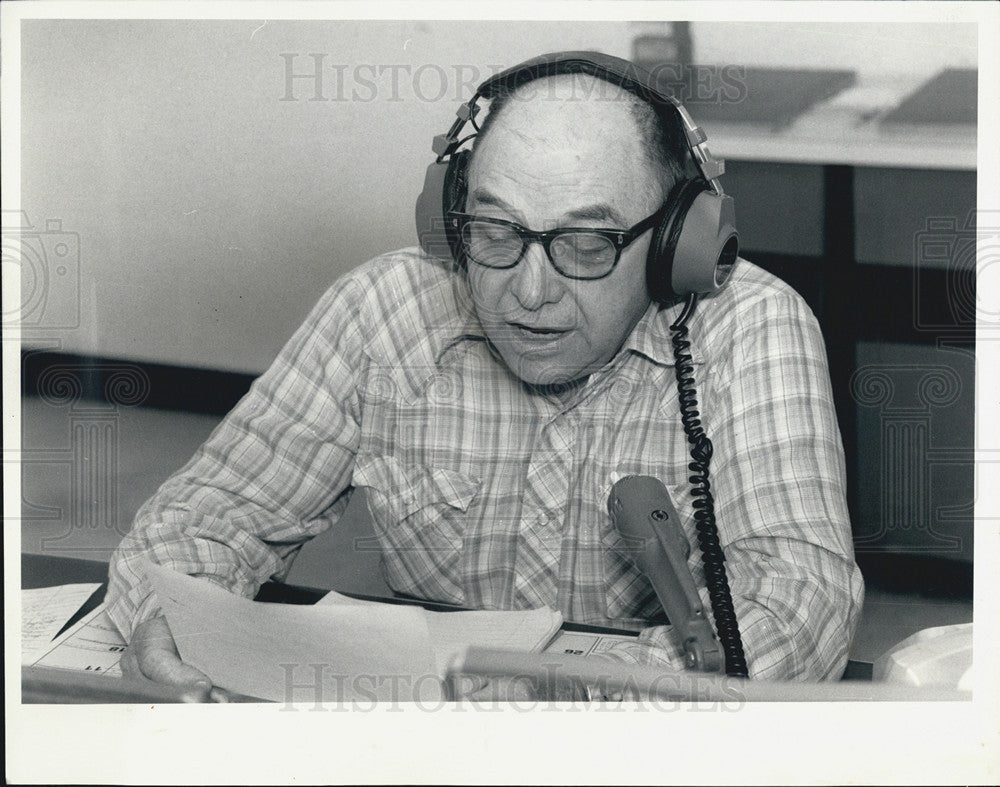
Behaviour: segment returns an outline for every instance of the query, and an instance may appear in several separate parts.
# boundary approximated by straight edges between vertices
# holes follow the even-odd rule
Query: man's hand
[[[145,679],[174,686],[193,686],[203,689],[207,697],[216,702],[228,702],[230,698],[224,690],[212,686],[209,677],[181,660],[171,633],[164,617],[158,616],[144,622],[135,629],[129,645],[120,662],[124,676],[133,679]]]

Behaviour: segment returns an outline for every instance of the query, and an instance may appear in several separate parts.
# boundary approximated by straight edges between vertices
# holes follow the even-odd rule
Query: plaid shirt
[[[478,324],[464,278],[413,249],[379,257],[346,275],[327,292],[268,369],[190,461],[145,504],[112,561],[109,594],[111,620],[127,635],[158,608],[137,564],[145,558],[210,580],[249,597],[270,577],[283,578],[302,542],[336,524],[354,488],[365,487],[378,542],[357,548],[381,548],[387,581],[397,592],[477,608],[513,610],[548,605],[576,621],[642,630],[638,641],[617,647],[622,659],[681,667],[680,652],[666,625],[651,625],[663,611],[649,584],[632,564],[605,508],[611,484],[626,474],[652,475],[665,482],[693,547],[688,564],[699,588],[705,586],[687,478],[688,448],[680,423],[669,328],[679,309],[651,306],[614,359],[579,385],[542,393],[522,383],[503,365]],[[820,332],[808,308],[787,285],[742,260],[725,288],[701,301],[690,324],[700,409],[715,450],[711,472],[720,535],[751,676],[762,678],[838,678],[845,664],[864,589],[855,563],[844,493],[844,466]]]

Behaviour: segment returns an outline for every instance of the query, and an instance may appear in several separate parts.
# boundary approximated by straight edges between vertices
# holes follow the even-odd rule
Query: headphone
[[[706,145],[707,137],[677,100],[659,90],[654,76],[626,60],[596,52],[563,51],[541,55],[499,73],[480,84],[472,98],[456,110],[457,117],[446,134],[435,135],[432,146],[436,159],[427,169],[422,192],[417,199],[415,215],[419,242],[425,253],[466,265],[457,223],[447,213],[464,209],[470,150],[458,150],[474,134],[461,138],[460,133],[468,121],[474,126],[480,98],[488,99],[539,78],[565,74],[586,74],[608,81],[638,96],[652,106],[665,127],[679,121],[699,177],[680,179],[673,187],[661,211],[662,218],[653,231],[646,266],[647,288],[652,299],[666,304],[679,296],[710,293],[724,285],[739,254],[733,198],[724,194],[718,179],[724,173],[724,161],[713,158]]]

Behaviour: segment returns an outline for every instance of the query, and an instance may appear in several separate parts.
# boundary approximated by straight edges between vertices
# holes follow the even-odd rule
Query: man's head
[[[631,93],[594,77],[576,74],[534,80],[492,104],[490,114],[476,142],[469,168],[465,213],[513,222],[536,232],[569,227],[627,229],[657,211],[682,171],[681,155],[671,156],[661,123],[652,107]],[[597,370],[614,356],[650,303],[644,270],[652,231],[647,231],[621,251],[617,266],[604,279],[586,280],[566,278],[554,268],[541,244],[530,244],[519,263],[509,269],[487,268],[470,260],[467,270],[476,310],[486,333],[512,371],[530,385],[574,381]]]

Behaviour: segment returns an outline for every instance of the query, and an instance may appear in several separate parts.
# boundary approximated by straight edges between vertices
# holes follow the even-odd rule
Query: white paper
[[[428,623],[439,668],[444,672],[455,656],[463,653],[468,646],[524,652],[540,651],[559,629],[562,619],[558,612],[544,607],[525,611],[478,611],[428,612]]]
[[[126,647],[125,641],[107,615],[106,607],[102,604],[61,635],[36,657],[32,665],[121,676],[119,661]]]
[[[421,610],[426,617],[439,674],[444,675],[453,658],[470,646],[526,652],[541,651],[554,636],[562,623],[562,615],[557,611],[544,607],[531,610],[503,611],[485,610],[436,612]],[[391,607],[396,605],[354,599],[332,591],[317,602],[317,606],[338,605],[378,607]]]
[[[41,588],[21,590],[21,627],[22,645],[21,664],[32,664],[41,653],[49,649],[55,636],[66,623],[80,608],[100,585],[100,583],[83,583]]]
[[[358,599],[333,591],[329,591],[314,605],[318,607],[330,605],[344,605],[365,606],[378,605],[384,603],[368,600]]]
[[[146,570],[183,660],[207,674],[216,685],[245,695],[278,702],[355,702],[429,700],[441,697],[441,685],[422,608],[391,605],[342,605],[306,606],[252,602],[202,580],[148,563]]]

